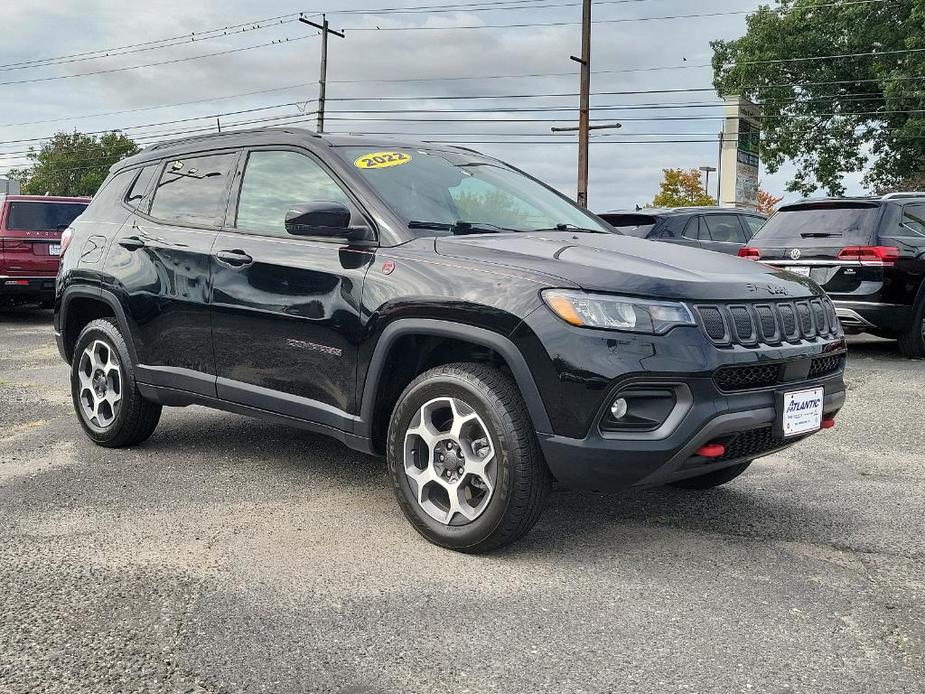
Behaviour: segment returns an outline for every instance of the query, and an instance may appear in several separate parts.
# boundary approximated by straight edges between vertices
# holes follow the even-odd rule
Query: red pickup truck
[[[38,302],[45,307],[50,307],[53,302],[56,276],[60,258],[62,232],[89,206],[90,198],[15,195],[0,195],[0,305],[32,303]]]

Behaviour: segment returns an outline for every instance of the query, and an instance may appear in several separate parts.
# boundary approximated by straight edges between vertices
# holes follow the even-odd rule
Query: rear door
[[[150,193],[129,188],[126,203],[138,208],[122,227],[118,237],[111,245],[106,262],[106,273],[114,291],[120,296],[134,326],[132,333],[140,364],[138,368],[140,379],[146,383],[182,389],[205,395],[215,396],[215,376],[210,305],[212,284],[211,267],[212,248],[223,223],[238,156],[237,149],[182,155],[159,164]]]
[[[6,203],[0,211],[0,252],[2,256],[2,274],[12,277],[45,277],[54,278],[57,272],[60,258],[60,240],[63,229],[68,226],[87,208],[89,201],[25,200],[7,197]]]
[[[881,214],[881,205],[878,201],[840,200],[814,203],[808,202],[785,206],[772,216],[750,242],[748,246],[759,249],[761,261],[813,279],[834,297],[859,300],[876,295],[882,287],[884,279],[884,266],[861,261],[856,257],[849,257],[842,249],[873,246]]]
[[[746,242],[746,231],[741,219],[742,215],[730,213],[718,213],[714,214],[706,214],[701,217],[701,230],[700,237],[701,247],[706,250],[710,250],[727,254],[736,255],[738,251]]]

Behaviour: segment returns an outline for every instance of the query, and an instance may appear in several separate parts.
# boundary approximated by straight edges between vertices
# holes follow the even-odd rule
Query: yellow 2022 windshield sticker
[[[375,169],[393,167],[408,163],[412,160],[412,156],[408,153],[395,151],[382,151],[368,153],[356,158],[354,162],[354,166],[360,169]]]

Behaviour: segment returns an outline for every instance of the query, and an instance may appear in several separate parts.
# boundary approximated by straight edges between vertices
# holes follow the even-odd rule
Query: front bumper
[[[846,346],[841,335],[774,344],[715,346],[698,327],[677,328],[662,337],[573,328],[539,310],[527,318],[512,337],[530,363],[553,429],[536,433],[551,473],[567,487],[607,491],[635,486],[651,486],[695,476],[786,448],[801,438],[777,439],[778,393],[820,386],[825,389],[823,415],[830,418],[842,408],[845,398],[844,371]],[[643,390],[675,389],[675,405],[660,426],[646,430],[615,429],[605,424],[613,399],[635,388]],[[714,460],[694,455],[698,448],[713,441],[726,444],[727,454]]]
[[[540,435],[540,444],[551,472],[558,481],[570,488],[609,491],[636,486],[653,486],[703,474],[787,448],[807,436],[779,439],[773,433],[779,416],[775,404],[775,392],[783,388],[741,394],[713,400],[695,400],[680,426],[664,439],[630,440],[603,436],[596,428],[585,438],[577,439],[553,435]],[[839,375],[832,378],[795,384],[793,390],[821,385],[825,388],[824,417],[834,416],[844,404],[846,391]],[[716,441],[727,443],[727,454],[719,459],[702,458],[694,453],[705,444]]]

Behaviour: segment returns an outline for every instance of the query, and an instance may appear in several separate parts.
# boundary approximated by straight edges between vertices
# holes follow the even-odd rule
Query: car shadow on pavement
[[[53,321],[53,311],[50,309],[42,309],[36,306],[8,307],[0,307],[0,325],[5,324],[38,324],[46,320],[50,328]]]
[[[641,528],[667,528],[693,536],[722,535],[779,540],[827,542],[832,526],[840,524],[844,533],[845,518],[835,519],[835,513],[778,488],[779,483],[758,471],[717,489],[695,492],[666,487],[607,494],[553,488],[538,526],[523,540],[491,556],[522,556],[536,552],[572,555],[576,547],[619,553],[620,537],[635,533]],[[200,417],[176,419],[167,423],[145,446],[150,452],[172,457],[171,467],[202,464],[225,473],[248,475],[244,468],[259,467],[269,494],[298,494],[302,484],[355,490],[356,507],[343,510],[362,524],[364,514],[379,518],[392,515],[401,526],[405,525],[392,495],[383,459],[354,452],[331,438],[301,430],[279,427],[256,420],[202,410],[210,420],[205,427]],[[193,456],[173,459],[173,451],[188,452],[193,447]],[[204,485],[194,493],[200,500],[211,491]]]

